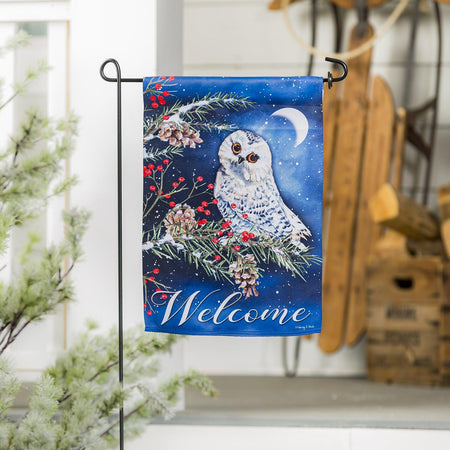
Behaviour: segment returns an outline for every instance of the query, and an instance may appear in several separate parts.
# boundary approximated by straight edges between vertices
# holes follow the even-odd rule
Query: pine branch
[[[159,160],[166,157],[171,158],[175,156],[179,156],[183,154],[183,147],[178,147],[170,145],[162,149],[152,147],[151,150],[145,152],[144,158],[153,161]]]
[[[29,45],[29,41],[30,35],[23,30],[19,30],[18,32],[7,40],[4,46],[0,47],[0,58],[4,56],[7,53],[15,50],[19,48],[24,46]]]
[[[210,132],[217,131],[221,132],[226,131],[232,131],[237,129],[237,126],[233,124],[217,122],[210,122],[207,121],[203,122],[192,122],[189,124],[197,130],[204,130]]]
[[[209,221],[205,224],[190,230],[184,229],[177,231],[176,227],[170,234],[165,232],[163,222],[144,233],[145,240],[143,246],[143,251],[150,252],[160,259],[177,260],[181,257],[189,264],[193,264],[197,269],[201,268],[209,277],[219,280],[235,283],[230,267],[238,258],[244,259],[252,254],[257,265],[252,267],[252,272],[258,279],[263,277],[261,266],[273,263],[286,270],[293,276],[299,276],[302,280],[306,281],[305,277],[311,265],[320,264],[321,259],[312,253],[311,249],[289,239],[260,236],[251,238],[236,235],[224,236],[223,230],[229,230],[229,225],[223,221]]]
[[[0,343],[0,355],[10,346],[30,323],[41,320],[43,316],[54,310],[57,305],[72,299],[72,285],[66,281],[76,262],[82,254],[80,247],[80,240],[84,232],[88,215],[84,212],[75,210],[65,215],[65,220],[67,236],[67,241],[44,250],[40,262],[34,261],[25,265],[19,278],[0,292],[0,332],[2,336]],[[66,256],[72,259],[66,271],[61,270]],[[24,256],[28,259],[34,248],[31,244]]]
[[[11,102],[19,95],[23,94],[27,90],[31,83],[35,80],[42,74],[48,71],[51,67],[44,61],[39,61],[34,69],[28,69],[23,80],[14,84],[13,89],[13,93],[5,100],[0,104],[0,111],[5,107]]]
[[[234,110],[251,107],[255,104],[247,98],[228,93],[219,93],[209,94],[203,97],[195,99],[190,103],[184,105],[179,101],[169,108],[165,107],[160,115],[147,119],[144,123],[144,137],[156,138],[156,133],[164,121],[164,116],[168,116],[167,123],[175,123],[182,131],[182,124],[185,123],[189,124],[193,122],[197,123],[202,122],[207,122],[207,116],[218,108],[222,108]],[[221,126],[225,126],[223,123]]]

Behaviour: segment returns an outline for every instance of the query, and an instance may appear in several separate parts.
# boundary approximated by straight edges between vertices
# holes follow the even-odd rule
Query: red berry
[[[144,310],[147,306],[145,302],[143,306],[144,308]]]
[[[223,234],[224,233],[220,230],[215,234],[218,236],[222,236]]]
[[[198,176],[197,179],[198,182],[202,182],[203,181],[203,177],[202,176]]]
[[[232,237],[233,236],[233,232],[231,231],[226,234],[230,237]]]
[[[164,196],[164,198],[169,199],[172,197],[170,196],[172,195],[168,194]]]
[[[229,226],[228,222],[224,222],[222,225],[222,228],[226,229],[226,228],[230,227]]]
[[[202,219],[197,222],[199,226],[206,224],[207,222],[207,220],[206,219]]]
[[[169,76],[169,78],[167,78],[171,81],[172,81],[176,78],[173,76]]]
[[[154,164],[150,164],[149,163],[148,168],[152,170],[153,169],[155,168]]]
[[[162,86],[161,84],[157,83],[154,87],[155,89],[160,90]]]
[[[254,233],[249,233],[249,235],[248,235],[250,239],[254,239],[255,236]]]
[[[167,165],[167,163],[168,165],[170,161],[169,160],[169,159],[164,159],[163,162],[163,164]]]
[[[230,206],[233,210],[234,209],[236,208],[236,204],[235,203],[231,203]]]
[[[215,237],[212,239],[213,244],[214,243],[218,243],[219,241],[219,239]]]
[[[242,234],[242,236],[247,236],[247,238],[249,234],[248,231],[243,231]]]
[[[172,185],[175,189],[176,188],[179,186],[179,183],[175,182],[173,182]]]
[[[214,259],[217,261],[220,261],[221,260],[221,256],[219,255],[215,255]]]
[[[158,108],[159,105],[157,104],[159,103],[153,102],[151,106],[153,106],[151,107],[155,109]]]
[[[163,169],[163,166],[159,165],[158,167],[157,165],[157,170],[160,171],[164,170]]]
[[[214,184],[210,183],[209,185],[208,183],[208,188],[211,189],[215,188],[214,187]]]
[[[183,177],[179,177],[178,181],[181,183],[185,181],[185,178]]]
[[[202,201],[202,205],[203,207],[207,207],[208,206],[208,202],[204,201]]]
[[[146,279],[145,278],[144,283],[147,284],[148,280]]]
[[[153,270],[154,275],[155,274],[159,274],[159,270],[160,269],[156,268],[154,269]]]
[[[242,217],[245,219],[248,219],[248,214],[244,213],[243,215],[242,213]]]
[[[158,99],[159,101],[164,100],[164,99],[162,95],[158,95]]]
[[[150,310],[148,310],[146,311],[147,315],[152,315],[152,311]]]
[[[163,289],[159,288],[158,288],[154,291],[159,292]]]
[[[167,91],[163,91],[163,95],[167,97],[168,95],[169,97],[169,92]]]
[[[159,100],[159,102],[161,105],[165,105],[166,103],[167,102],[163,99]]]
[[[236,251],[240,251],[240,249],[241,249],[239,245],[235,245],[234,248]]]
[[[169,116],[168,115],[164,115],[163,118],[163,120],[169,120]]]
[[[151,97],[150,95],[150,100],[152,101],[156,101],[156,97],[152,95]]]
[[[160,78],[164,80],[168,77],[165,76],[161,76]]]
[[[210,210],[207,209],[204,211],[205,215],[209,216],[211,214]]]
[[[246,242],[249,240],[249,237],[247,236],[243,236],[242,239],[245,243]]]
[[[153,282],[155,278],[153,276],[149,276],[149,278],[148,279]]]
[[[171,201],[169,204],[169,206],[173,208],[176,204],[175,202]]]
[[[162,294],[161,297],[163,299],[167,299],[167,295],[166,294]]]
[[[213,199],[212,202],[213,204],[217,205],[218,204],[218,200],[217,199]]]
[[[151,186],[148,188],[152,191],[155,191],[156,189],[156,187],[152,185],[153,186]]]
[[[197,209],[198,212],[203,212],[204,210],[205,209],[201,206],[198,206]]]
[[[160,194],[161,195],[163,195],[163,191],[161,189]]]

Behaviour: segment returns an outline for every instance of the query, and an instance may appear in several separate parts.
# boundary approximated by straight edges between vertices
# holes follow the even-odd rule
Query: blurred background
[[[221,401],[201,400],[187,393],[185,414],[176,422],[169,438],[166,425],[153,425],[154,448],[176,448],[186,437],[234,435],[229,442],[242,442],[244,430],[232,427],[246,424],[254,442],[287,442],[259,448],[296,448],[289,443],[301,440],[317,448],[374,448],[373,430],[348,434],[353,428],[385,429],[378,436],[385,444],[399,439],[401,449],[413,434],[393,434],[388,429],[418,428],[409,449],[426,443],[440,449],[447,436],[450,394],[444,386],[450,381],[450,351],[442,343],[447,336],[448,270],[448,216],[450,172],[450,111],[446,104],[450,99],[450,4],[423,0],[397,1],[318,0],[306,1],[234,0],[24,1],[0,1],[0,43],[21,28],[31,34],[31,44],[2,59],[1,73],[7,84],[22,78],[29,65],[43,58],[54,68],[3,114],[0,142],[18,127],[19,118],[31,103],[51,115],[65,116],[71,109],[81,118],[77,148],[66,169],[81,179],[68,198],[54,201],[35,225],[51,242],[63,233],[58,227],[59,210],[70,205],[84,206],[93,213],[83,244],[86,256],[73,275],[78,301],[22,334],[13,355],[22,379],[32,382],[82,328],[87,318],[94,318],[104,330],[116,322],[116,135],[115,84],[105,83],[98,74],[101,63],[111,56],[120,62],[123,76],[174,75],[266,76],[311,75],[326,77],[334,68],[320,55],[310,56],[305,44],[329,54],[359,47],[373,35],[373,47],[347,59],[350,78],[324,93],[326,189],[324,193],[325,245],[324,334],[310,339],[190,337],[178,345],[164,364],[166,374],[192,367],[213,377],[222,391]],[[125,325],[142,323],[140,250],[141,222],[141,139],[142,101],[140,84],[123,85],[124,189],[124,285]],[[15,260],[23,229],[12,236],[11,261]],[[382,390],[393,381],[400,390]],[[134,448],[144,448],[150,432]],[[377,35],[387,24],[389,28],[383,36]],[[383,215],[386,208],[398,211]],[[257,432],[251,427],[265,425]]]

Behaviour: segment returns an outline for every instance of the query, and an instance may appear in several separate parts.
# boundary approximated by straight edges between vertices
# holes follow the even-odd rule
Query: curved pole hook
[[[117,60],[110,58],[102,63],[100,67],[100,74],[103,79],[108,82],[121,82],[121,71],[120,66]],[[115,66],[117,75],[117,78],[113,78],[109,77],[105,74],[105,67],[110,63],[111,63]]]
[[[343,71],[342,75],[338,77],[333,77],[331,72],[328,72],[328,76],[325,78],[323,78],[323,82],[328,84],[328,88],[331,89],[333,82],[337,82],[341,81],[345,79],[348,73],[348,69],[347,65],[344,61],[330,57],[325,57],[325,61],[331,62],[339,65],[342,67]]]

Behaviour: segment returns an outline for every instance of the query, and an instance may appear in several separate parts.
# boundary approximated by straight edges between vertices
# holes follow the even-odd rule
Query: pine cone
[[[229,267],[229,271],[235,278],[235,283],[239,284],[239,288],[242,289],[243,293],[246,294],[246,300],[250,295],[258,296],[258,292],[256,286],[260,284],[257,280],[259,277],[256,264],[254,255],[247,255],[243,257],[238,256],[237,261],[233,262]]]
[[[191,148],[195,148],[197,143],[201,143],[204,141],[198,136],[200,135],[199,131],[191,130],[188,124],[184,122],[182,130],[178,127],[172,121],[167,123],[163,123],[159,129],[158,136],[160,140],[165,142],[168,141],[170,145],[174,146],[178,146],[183,145],[183,147],[189,146]]]
[[[163,223],[166,228],[168,234],[172,236],[178,236],[187,234],[191,232],[198,227],[197,222],[195,219],[195,212],[189,205],[185,204],[184,205],[178,204],[167,214],[163,221]]]

